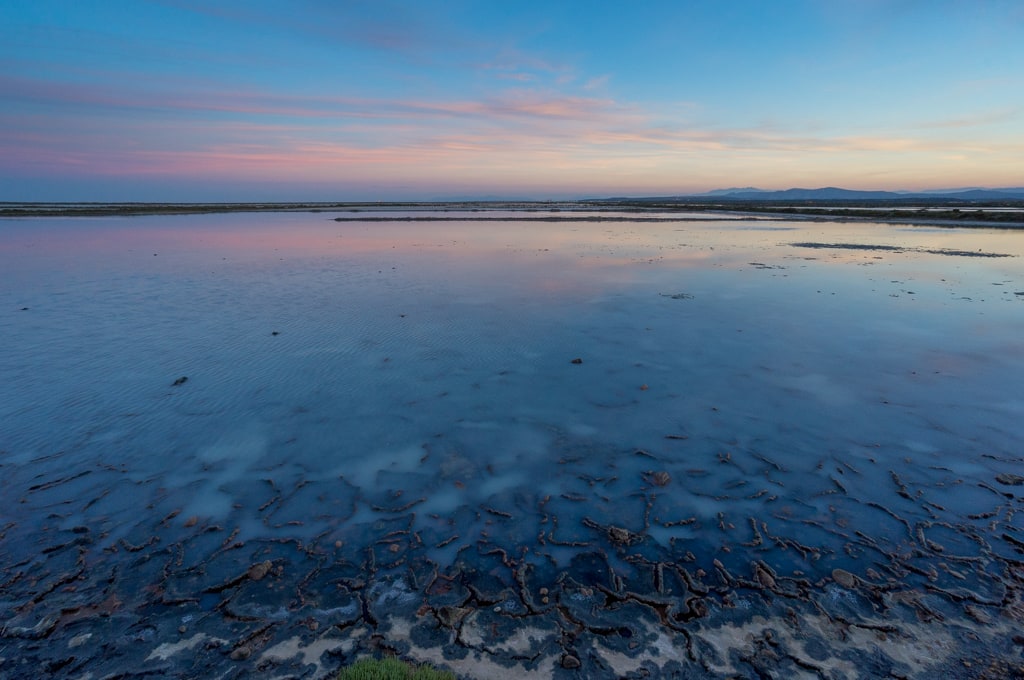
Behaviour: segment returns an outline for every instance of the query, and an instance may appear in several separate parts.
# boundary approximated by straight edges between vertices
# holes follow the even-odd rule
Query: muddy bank
[[[1,671],[8,677],[325,677],[359,655],[384,651],[446,667],[467,678],[532,677],[800,677],[1005,678],[1024,671],[1024,538],[1014,517],[1024,504],[1019,485],[943,475],[929,483],[908,479],[872,460],[825,460],[817,490],[803,503],[779,497],[794,474],[763,450],[707,456],[716,474],[672,464],[688,441],[672,437],[663,452],[616,451],[599,475],[582,454],[595,443],[567,441],[556,472],[566,492],[541,496],[526,485],[444,513],[429,512],[430,497],[411,497],[395,486],[359,488],[342,478],[280,486],[271,479],[238,490],[235,508],[226,522],[182,514],[172,494],[142,489],[115,468],[86,467],[47,481],[7,479],[4,492],[24,509],[49,516],[41,530],[18,518],[7,522],[0,536],[6,556],[0,578],[4,622]],[[457,452],[440,453],[425,446],[422,473],[454,487],[486,484],[488,472],[471,469]],[[962,519],[945,509],[964,484],[980,490],[978,512]],[[107,518],[129,510],[142,493],[147,515],[125,532],[112,531]],[[696,492],[724,500],[737,510],[706,517],[689,500]],[[888,479],[885,493],[863,494],[871,478]],[[264,536],[244,541],[244,525],[256,520]]]

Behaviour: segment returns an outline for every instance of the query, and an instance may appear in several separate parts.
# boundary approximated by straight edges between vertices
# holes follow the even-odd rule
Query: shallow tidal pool
[[[646,222],[490,218],[467,221],[366,221],[353,214],[258,213],[120,218],[43,218],[0,221],[0,494],[0,677],[326,677],[361,654],[391,653],[449,668],[462,677],[1003,678],[1024,670],[1024,413],[1024,232],[736,218]]]

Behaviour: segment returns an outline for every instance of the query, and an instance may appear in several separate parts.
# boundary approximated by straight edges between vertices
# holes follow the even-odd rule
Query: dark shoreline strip
[[[1006,210],[1003,205],[994,206],[1000,210],[988,210],[982,205],[944,210],[919,211],[880,209],[874,206],[856,203],[845,206],[777,207],[768,204],[625,201],[617,202],[591,201],[539,202],[406,202],[384,203],[334,202],[292,203],[87,203],[0,202],[0,218],[65,217],[122,217],[262,212],[350,213],[351,217],[333,218],[339,221],[379,222],[490,221],[580,222],[690,222],[757,220],[761,221],[860,222],[948,228],[985,228],[1007,230],[1024,229],[1024,210]],[[381,211],[459,212],[460,216],[374,216],[366,214]],[[494,216],[495,211],[519,213],[551,213],[546,215]],[[617,215],[575,216],[574,212],[613,212]],[[692,217],[693,213],[720,213],[723,217]],[[645,217],[644,213],[676,213],[672,216]]]

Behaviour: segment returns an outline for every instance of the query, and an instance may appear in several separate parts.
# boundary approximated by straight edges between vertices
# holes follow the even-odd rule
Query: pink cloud
[[[265,181],[367,181],[484,186],[497,183],[526,188],[576,185],[582,190],[673,190],[678,179],[713,167],[726,182],[738,173],[764,172],[771,181],[798,156],[812,179],[827,170],[838,178],[867,154],[885,154],[892,167],[921,169],[982,157],[1006,167],[1001,158],[1024,155],[1024,139],[1003,137],[997,146],[963,138],[939,137],[933,128],[898,134],[859,136],[788,130],[779,126],[721,127],[660,123],[679,118],[607,98],[570,95],[538,89],[508,89],[478,100],[375,99],[338,96],[306,96],[242,90],[202,94],[180,87],[172,91],[101,88],[0,76],[0,98],[23,105],[46,103],[32,115],[0,112],[0,165],[7,173],[68,174],[123,177],[247,179]]]
[[[1024,114],[1020,109],[1006,109],[1002,110],[980,113],[970,117],[951,119],[935,120],[919,123],[919,127],[930,128],[965,128],[986,126],[995,123],[1000,123],[1016,119],[1021,119]]]
[[[480,101],[462,100],[439,101],[356,98],[352,97],[283,95],[269,92],[228,91],[206,92],[119,91],[109,87],[98,87],[0,76],[0,88],[9,99],[65,106],[91,106],[127,109],[235,113],[246,115],[336,119],[341,118],[409,118],[484,117],[488,119],[545,118],[587,120],[622,112],[623,108],[612,100],[570,96],[526,90],[513,90]]]

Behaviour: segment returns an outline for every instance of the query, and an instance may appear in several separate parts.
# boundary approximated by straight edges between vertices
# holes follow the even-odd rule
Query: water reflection
[[[309,214],[6,222],[0,260],[12,284],[3,291],[0,405],[3,497],[10,499],[0,531],[5,634],[32,663],[58,663],[77,635],[99,635],[105,645],[76,652],[65,673],[102,673],[131,664],[178,674],[209,674],[237,662],[296,673],[335,662],[311,649],[353,654],[377,633],[400,651],[478,675],[489,663],[545,673],[570,654],[595,677],[654,669],[724,673],[783,672],[794,657],[844,678],[866,663],[917,677],[965,652],[951,641],[954,627],[975,627],[974,652],[999,660],[1013,659],[1010,624],[1020,613],[1018,494],[1024,378],[1022,244],[1014,233],[909,231],[877,225],[774,223],[403,222],[339,223]],[[897,640],[917,640],[929,653],[865,646],[845,630],[879,631]],[[766,624],[791,656],[759,657],[743,636],[763,636]],[[796,247],[800,242],[898,246],[900,251]],[[1013,254],[1006,259],[928,253],[936,249]],[[514,648],[526,630],[541,653],[531,656]],[[160,645],[192,641],[191,658]],[[938,656],[927,646],[938,639],[952,651]]]

